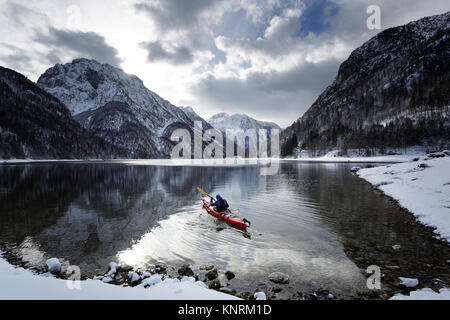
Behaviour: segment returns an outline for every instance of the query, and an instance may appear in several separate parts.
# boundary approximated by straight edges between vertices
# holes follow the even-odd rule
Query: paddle
[[[197,187],[197,190],[204,195],[209,197],[213,199],[215,202],[216,200],[216,199],[207,193],[203,190],[201,188]]]

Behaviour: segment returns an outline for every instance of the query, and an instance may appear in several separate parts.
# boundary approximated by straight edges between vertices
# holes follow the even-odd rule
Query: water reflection
[[[195,202],[198,198],[196,191],[185,186],[203,185],[208,188],[211,183],[208,177],[220,173],[221,169],[184,167],[153,167],[114,165],[35,165],[25,166],[1,167],[2,187],[0,197],[0,230],[2,240],[12,243],[22,243],[26,237],[31,237],[49,255],[69,258],[71,263],[79,265],[82,269],[92,272],[104,268],[110,260],[114,260],[117,252],[126,248],[143,234],[157,225],[159,221],[169,215],[180,211],[184,205]]]
[[[406,276],[415,272],[413,260],[439,265],[438,250],[435,243],[420,233],[415,225],[410,222],[411,215],[406,214],[386,198],[374,192],[370,186],[349,173],[349,167],[341,164],[328,164],[282,163],[279,174],[272,176],[261,176],[257,166],[162,166],[117,162],[107,163],[0,166],[0,241],[15,246],[19,255],[31,264],[43,264],[48,257],[57,257],[79,266],[84,273],[91,276],[104,270],[110,261],[118,261],[144,268],[157,263],[178,266],[185,263],[196,265],[210,264],[237,273],[239,281],[233,284],[245,289],[267,281],[267,275],[276,270],[291,275],[291,287],[304,292],[321,287],[330,289],[341,296],[348,296],[351,292],[365,290],[365,280],[352,253],[358,252],[365,260],[402,265]],[[213,218],[202,209],[197,186],[211,193],[224,195],[232,207],[240,209],[238,214],[252,221],[251,237],[244,237],[242,233]],[[385,248],[399,243],[405,249],[393,256],[385,255]]]

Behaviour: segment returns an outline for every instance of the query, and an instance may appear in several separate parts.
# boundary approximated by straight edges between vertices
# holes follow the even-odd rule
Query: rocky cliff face
[[[79,59],[64,65],[57,65],[47,70],[39,79],[37,84],[42,88],[59,99],[66,104],[77,121],[84,127],[100,137],[113,144],[126,149],[129,158],[164,158],[169,156],[174,144],[169,138],[175,129],[183,128],[193,132],[193,120],[181,109],[173,105],[145,87],[142,81],[135,76],[126,74],[121,70],[106,64],[101,64],[94,60]]]
[[[450,12],[441,15],[425,18],[406,25],[385,30],[354,51],[341,66],[333,84],[326,89],[304,115],[282,133],[282,154],[289,155],[296,149],[308,150],[315,154],[322,154],[334,148],[366,148],[405,147],[413,145],[423,145],[447,147],[450,140],[450,63]]]
[[[114,146],[100,138],[95,136],[79,125],[72,117],[69,110],[60,101],[37,86],[22,75],[12,70],[0,66],[0,159],[22,158],[45,159],[80,159],[95,158],[93,159],[124,157],[125,153],[123,149]]]

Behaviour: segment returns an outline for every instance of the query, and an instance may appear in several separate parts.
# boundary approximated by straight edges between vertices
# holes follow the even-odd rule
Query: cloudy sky
[[[446,0],[267,0],[137,0],[131,1],[103,0],[1,0],[0,5],[0,65],[13,69],[36,81],[42,72],[57,63],[66,63],[80,57],[92,58],[104,63],[109,63],[141,78],[148,88],[178,106],[192,106],[205,119],[218,112],[245,113],[262,120],[274,121],[283,126],[289,125],[305,112],[323,90],[333,81],[339,66],[351,52],[381,30],[369,30],[366,23],[369,16],[366,9],[371,5],[378,5],[381,10],[381,28],[385,29],[427,16],[450,11],[450,1]]]

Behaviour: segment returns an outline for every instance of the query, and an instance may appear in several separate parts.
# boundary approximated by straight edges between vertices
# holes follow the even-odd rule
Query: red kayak
[[[209,202],[204,198],[202,198],[203,204],[203,206],[207,211],[209,213],[217,218],[226,222],[232,226],[242,230],[246,231],[249,226],[250,228],[250,222],[247,220],[234,215],[228,210],[224,212],[217,212],[213,206],[211,206]]]

